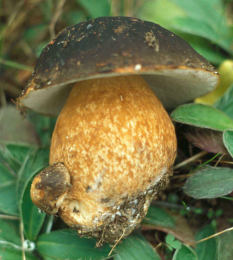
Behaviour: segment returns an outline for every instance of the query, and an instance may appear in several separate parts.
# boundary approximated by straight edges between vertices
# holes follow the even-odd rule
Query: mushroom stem
[[[123,235],[127,236],[138,225],[146,214],[151,201],[161,188],[165,187],[176,153],[176,138],[173,124],[164,108],[142,77],[136,75],[110,78],[93,79],[77,83],[73,88],[62,111],[59,116],[53,133],[50,154],[50,164],[63,163],[69,172],[71,179],[71,186],[62,202],[58,211],[63,220],[69,225],[77,229],[80,235],[93,236],[99,238],[99,245],[104,242],[114,243]]]

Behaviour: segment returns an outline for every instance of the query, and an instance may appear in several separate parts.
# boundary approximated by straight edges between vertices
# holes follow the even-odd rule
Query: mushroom
[[[166,187],[176,155],[177,144],[174,127],[165,108],[169,110],[182,103],[187,102],[212,90],[216,84],[218,77],[213,67],[190,47],[184,40],[156,24],[129,17],[102,17],[66,28],[52,41],[46,46],[39,58],[30,82],[18,101],[19,107],[32,109],[46,115],[59,115],[52,137],[50,153],[50,166],[43,170],[34,178],[31,188],[31,200],[40,208],[49,214],[58,214],[71,227],[77,230],[81,236],[94,237],[98,239],[98,245],[107,242],[112,244],[131,233],[140,223],[145,215],[152,200],[160,190]]]

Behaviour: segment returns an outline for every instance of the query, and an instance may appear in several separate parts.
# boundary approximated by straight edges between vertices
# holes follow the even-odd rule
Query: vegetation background
[[[0,0],[0,143],[0,260],[23,259],[43,259],[47,260],[58,259],[103,259],[126,260],[136,259],[217,260],[233,260],[233,195],[233,47],[233,0],[69,0]],[[176,124],[179,144],[179,149],[173,177],[167,190],[161,194],[159,200],[153,202],[140,229],[116,246],[111,255],[107,256],[111,249],[108,245],[96,249],[94,240],[79,238],[75,231],[70,230],[56,217],[47,216],[32,204],[29,194],[31,179],[40,170],[48,165],[48,158],[50,138],[56,119],[41,116],[29,111],[25,118],[21,117],[14,104],[16,97],[20,94],[31,74],[36,61],[44,46],[63,28],[85,20],[103,16],[117,16],[119,15],[136,17],[157,23],[178,34],[186,40],[201,54],[219,69],[220,81],[214,92],[191,103],[179,107],[170,114]],[[195,113],[195,118],[188,116]]]

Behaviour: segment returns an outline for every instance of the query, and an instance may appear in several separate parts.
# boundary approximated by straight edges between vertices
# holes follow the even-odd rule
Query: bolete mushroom
[[[103,17],[66,28],[43,50],[27,88],[18,100],[19,106],[29,108],[43,114],[52,115],[59,114],[52,138],[50,153],[50,165],[34,178],[31,188],[31,198],[36,205],[49,214],[59,214],[68,225],[78,230],[79,235],[96,237],[100,244],[104,242],[115,243],[119,238],[129,235],[138,225],[146,214],[151,201],[167,183],[176,154],[176,137],[174,127],[165,109],[171,109],[182,103],[187,102],[212,90],[218,78],[214,69],[205,59],[198,54],[182,39],[156,24],[129,17]]]

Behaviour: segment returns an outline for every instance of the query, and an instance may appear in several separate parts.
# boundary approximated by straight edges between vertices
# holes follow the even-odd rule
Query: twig
[[[59,0],[57,5],[56,8],[55,12],[50,23],[49,28],[50,36],[52,40],[54,38],[56,34],[55,33],[55,27],[57,22],[59,18],[62,13],[64,4],[65,4],[66,0]]]
[[[233,227],[229,227],[231,228],[228,228],[224,230],[221,231],[209,236],[194,242],[188,243],[188,245],[193,245],[198,244],[213,238],[218,236],[222,234],[233,230]]]
[[[113,251],[122,239],[123,238],[125,233],[125,229],[124,229],[121,236],[120,237],[116,242],[110,251],[108,255],[108,256],[112,256],[111,255]]]
[[[163,244],[163,242],[160,242],[159,244],[155,246],[155,250],[156,250],[162,246]]]
[[[13,11],[9,18],[5,28],[5,30],[6,32],[11,25],[12,25],[21,9],[23,7],[25,0],[20,0],[22,1],[19,1],[16,5],[14,9],[14,13]]]
[[[19,217],[13,216],[8,215],[0,214],[0,219],[14,220],[19,220]]]
[[[24,243],[25,245],[24,234],[24,229],[22,219],[20,222],[20,235],[22,247],[22,259],[25,260],[26,260],[25,252]]]
[[[194,162],[200,158],[206,155],[208,153],[205,151],[203,151],[187,159],[176,165],[175,165],[173,169],[175,170],[183,167],[193,162]]]
[[[226,160],[223,161],[222,159],[221,163],[224,164],[228,164],[233,165],[233,161],[224,161]]]
[[[218,165],[221,161],[225,155],[226,154],[222,154],[218,159],[214,166],[215,167],[219,166]]]

